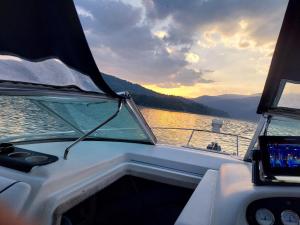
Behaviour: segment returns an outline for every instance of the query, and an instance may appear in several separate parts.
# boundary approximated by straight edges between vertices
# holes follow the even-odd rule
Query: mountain
[[[224,117],[229,117],[228,113],[222,110],[213,108],[197,102],[192,99],[189,99],[177,96],[167,95],[161,94],[145,88],[140,85],[129,82],[107,74],[103,74],[103,77],[113,90],[117,92],[126,91],[130,93],[134,100],[136,104],[147,107],[164,109],[169,110],[176,111],[193,113],[198,114],[210,115]]]
[[[201,96],[197,98],[193,99],[197,102],[208,106],[217,109],[225,111],[229,114],[229,116],[233,118],[251,121],[257,121],[257,120],[259,116],[256,114],[256,110],[260,100],[261,95],[260,94],[250,95],[231,95],[226,94],[228,95],[210,96]]]
[[[118,78],[114,76],[102,73],[104,79],[110,86],[113,90],[118,92],[123,91],[127,91],[131,93],[129,94],[141,95],[152,96],[156,97],[163,96],[167,96],[148,89],[141,86],[142,85],[132,83],[128,81]]]
[[[97,88],[92,83],[85,79],[79,80],[79,73],[66,67],[61,63],[52,59],[51,60],[47,60],[42,63],[36,63],[20,60],[0,60],[0,72],[2,80],[21,80],[25,82],[45,82],[51,85],[68,85],[73,82],[80,81],[82,86],[87,89]],[[130,93],[137,104],[143,106],[177,111],[225,117],[230,116],[222,110],[215,109],[196,102],[194,100],[181,97],[160,94],[133,83],[120,79],[110,75],[104,74],[104,78],[114,91],[127,91]],[[60,74],[64,74],[64,76],[60,76]]]

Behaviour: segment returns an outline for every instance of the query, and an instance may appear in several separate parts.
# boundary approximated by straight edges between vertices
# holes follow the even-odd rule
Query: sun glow
[[[160,39],[165,39],[163,38],[167,37],[168,33],[167,35],[167,32],[163,31],[156,31],[155,33],[154,31],[154,36],[158,37]]]
[[[199,62],[200,58],[199,55],[198,55],[195,53],[189,52],[185,54],[185,60],[190,63],[195,63]]]
[[[269,69],[276,42],[288,0],[252,1],[213,1],[206,0],[196,1],[174,1],[170,5],[170,1],[138,0],[102,1],[90,1],[76,0],[76,8],[95,59],[101,71],[144,86],[158,92],[171,95],[178,95],[186,97],[196,97],[202,95],[241,94],[253,94],[261,92]]]
[[[192,86],[180,86],[172,88],[167,88],[161,87],[157,85],[147,84],[142,86],[146,88],[162,94],[180,96],[190,98],[194,98],[199,96],[208,95],[213,95],[232,94],[249,95],[257,93],[263,88],[263,83],[258,86],[256,81],[248,82],[248,85],[241,85],[239,82],[235,83],[231,83],[230,81],[228,82],[203,83],[199,83]]]
[[[239,23],[240,27],[244,30],[248,28],[248,24],[249,25],[247,21],[243,20],[242,19]]]

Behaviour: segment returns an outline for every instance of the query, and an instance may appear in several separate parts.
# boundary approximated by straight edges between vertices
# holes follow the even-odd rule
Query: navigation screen
[[[300,168],[300,144],[267,144],[267,149],[269,154],[270,160],[270,167],[273,168]]]

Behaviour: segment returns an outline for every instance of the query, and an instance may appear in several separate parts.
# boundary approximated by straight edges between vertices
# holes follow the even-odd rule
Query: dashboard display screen
[[[267,149],[269,153],[270,159],[269,157],[271,169],[272,168],[300,168],[300,144],[267,144]]]
[[[259,139],[259,143],[262,156],[262,164],[265,174],[269,175],[300,176],[300,137],[280,136],[261,136]]]

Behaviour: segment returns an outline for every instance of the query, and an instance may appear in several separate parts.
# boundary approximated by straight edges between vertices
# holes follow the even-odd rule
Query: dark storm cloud
[[[178,24],[177,26],[171,25],[169,26],[168,31],[168,36],[164,40],[173,45],[186,45],[186,47],[185,51],[187,52],[193,43],[195,39],[194,40],[192,33],[193,35],[194,30],[192,29],[188,29],[181,24],[181,25]]]
[[[276,16],[283,7],[285,0],[174,0],[143,0],[144,9],[122,1],[102,0],[75,0],[87,38],[100,69],[104,72],[119,74],[123,78],[137,82],[156,84],[168,83],[186,85],[192,85],[196,83],[201,83],[213,82],[202,77],[205,72],[197,72],[185,68],[188,64],[185,59],[185,55],[197,41],[196,36],[211,25],[218,24],[224,33],[232,33],[237,28],[239,19],[252,18],[257,22],[257,27],[251,32],[254,37],[261,40],[269,40],[269,37],[274,37],[274,29],[281,25]],[[166,25],[168,35],[161,39],[153,35],[152,31],[154,27],[163,22],[166,18],[171,18],[172,22]],[[169,53],[166,48],[171,46],[177,48],[176,53]],[[244,42],[239,46],[246,48],[248,43]]]
[[[171,74],[175,74],[188,64],[185,60],[184,53],[188,51],[189,47],[182,47],[177,55],[170,55],[166,49],[166,42],[154,36],[151,31],[151,25],[142,20],[142,9],[119,1],[87,1],[81,0],[76,2],[77,9],[80,13],[82,23],[87,35],[89,43],[94,50],[93,52],[101,70],[101,65],[109,65],[108,59],[111,60],[110,65],[120,69],[116,69],[118,74],[125,75],[127,79],[145,83],[158,83],[165,82]],[[192,84],[192,81],[200,80],[188,75],[187,75],[185,83]],[[188,81],[189,76],[192,80]],[[178,79],[182,79],[180,76]]]
[[[96,28],[97,32],[104,33],[108,33],[110,34],[116,32],[120,32],[120,30],[127,29],[135,26],[141,19],[141,14],[142,12],[140,8],[135,8],[130,5],[119,2],[114,1],[96,0],[76,0],[77,7],[81,7],[93,15],[94,19],[91,20],[89,17],[81,17],[84,24],[84,28]]]
[[[183,68],[183,69],[179,71],[170,78],[172,79],[170,79],[172,83],[176,83],[179,86],[183,85],[186,86],[190,86],[195,84],[196,83],[211,83],[215,81],[204,79],[203,76],[205,73],[205,71],[197,71],[190,69]]]
[[[176,73],[168,77],[167,81],[162,82],[157,84],[157,86],[164,88],[174,88],[182,86],[192,86],[197,83],[212,83],[215,81],[203,78],[203,77],[206,73],[213,72],[211,71],[206,72],[205,70],[203,71],[196,71],[192,69],[183,68]]]
[[[93,18],[90,16],[85,16],[81,13],[81,20],[90,45],[94,50],[97,49],[94,53],[101,70],[102,61],[107,61],[107,57],[111,59],[111,65],[120,69],[116,71],[120,74],[126,73],[127,78],[132,80],[150,82],[154,83],[165,78],[170,74],[177,72],[181,68],[186,65],[183,55],[171,56],[166,50],[165,43],[160,39],[154,36],[151,32],[151,27],[142,21],[142,9],[119,1],[103,1],[105,0],[95,1],[80,0],[76,1],[77,9],[82,9],[91,14]],[[111,51],[103,53],[102,48],[108,48]]]
[[[238,27],[238,21],[242,19],[249,18],[255,22],[255,28],[252,32],[252,36],[258,40],[258,44],[262,38],[266,42],[274,38],[274,31],[279,30],[283,12],[287,4],[287,0],[203,0],[174,0],[170,1],[156,0],[143,0],[146,9],[148,18],[153,21],[157,21],[165,19],[169,17],[173,19],[174,23],[169,27],[170,31],[169,40],[173,42],[180,42],[185,41],[186,44],[191,44],[193,42],[193,38],[186,38],[195,36],[195,32],[200,32],[210,25],[218,25],[222,32],[229,34],[235,31]]]

